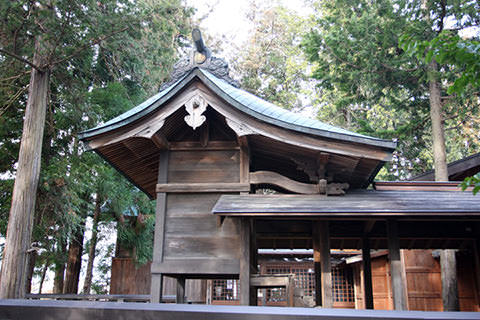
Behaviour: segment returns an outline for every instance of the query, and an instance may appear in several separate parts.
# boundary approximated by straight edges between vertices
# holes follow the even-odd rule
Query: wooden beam
[[[153,269],[153,265],[163,263],[164,242],[166,211],[166,193],[157,193],[155,220],[155,223],[153,257],[151,283],[151,302],[156,303],[161,303],[163,287],[163,277],[162,273],[156,273]],[[168,151],[160,151],[157,183],[163,183],[167,182],[168,172],[168,161],[169,155]]]
[[[154,134],[153,134],[151,138],[150,138],[155,145],[161,150],[165,150],[169,148],[169,143],[167,139],[164,134],[160,131],[158,131]]]
[[[269,184],[277,186],[289,191],[294,192],[300,194],[319,194],[319,186],[316,184],[309,184],[298,182],[275,172],[267,171],[258,171],[256,172],[251,172],[249,175],[251,184]]]
[[[440,253],[441,279],[442,285],[442,289],[443,311],[458,311],[460,310],[458,294],[457,277],[456,250],[450,249],[446,250],[441,250]]]
[[[240,183],[250,183],[250,178],[249,174],[250,168],[250,152],[249,148],[248,139],[246,136],[240,136],[238,137],[238,141],[240,148]]]
[[[364,272],[363,273],[364,301],[365,305],[365,309],[373,309],[374,307],[373,293],[372,276],[371,262],[370,247],[370,241],[368,237],[364,237],[362,240],[362,256],[363,268]]]
[[[251,225],[249,219],[243,217],[240,222],[240,253],[239,257],[240,261],[240,272],[239,276],[240,286],[240,305],[250,305],[251,293],[250,281],[251,273],[251,256],[250,252],[251,246],[250,242],[251,240]]]
[[[318,178],[321,179],[326,179],[326,170],[330,155],[329,153],[320,152],[319,156],[317,160],[317,164],[318,166],[317,170]]]
[[[151,266],[152,273],[159,273],[167,275],[183,274],[188,275],[189,279],[197,277],[194,275],[202,274],[204,278],[207,274],[209,278],[218,278],[219,274],[226,275],[222,278],[228,277],[228,279],[236,278],[240,271],[239,264],[239,260],[231,259],[225,259],[199,258],[191,259],[184,258],[186,259],[169,259],[165,260],[161,263],[152,263],[152,268]]]
[[[181,141],[177,142],[169,142],[169,151],[190,151],[194,150],[211,151],[234,150],[239,150],[239,147],[235,141],[208,141],[207,146],[202,146],[199,141]]]
[[[205,193],[228,192],[242,192],[250,190],[250,184],[246,183],[165,183],[161,184],[157,184],[156,189],[157,193]]]
[[[210,125],[210,121],[207,120],[200,128],[200,144],[204,147],[206,147],[208,145],[209,139],[209,134],[210,128],[209,130]]]
[[[177,304],[181,304],[185,303],[185,285],[186,281],[185,277],[181,276],[183,277],[177,277],[176,294],[176,302]]]
[[[399,243],[398,230],[398,225],[397,221],[392,219],[388,219],[387,222],[388,246],[389,251],[390,269],[392,289],[394,308],[396,310],[406,310],[407,306],[406,287],[405,289],[402,273],[402,264],[401,260]]]

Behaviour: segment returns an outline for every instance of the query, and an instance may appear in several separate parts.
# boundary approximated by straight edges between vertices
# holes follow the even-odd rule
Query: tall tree
[[[146,75],[150,72],[139,65],[139,52],[148,52],[150,57],[158,54],[161,58],[144,60],[149,63],[173,60],[176,36],[188,25],[187,21],[190,11],[182,7],[179,1],[173,0],[160,2],[142,1],[104,1],[100,3],[96,1],[53,1],[27,1],[3,2],[0,6],[0,14],[2,23],[9,26],[1,31],[0,63],[4,66],[14,60],[26,67],[31,68],[29,91],[26,107],[22,142],[11,207],[5,252],[3,261],[0,291],[0,298],[22,297],[24,293],[25,260],[27,251],[30,246],[31,222],[35,205],[35,197],[40,169],[40,158],[46,110],[49,103],[48,92],[53,92],[52,86],[65,95],[64,87],[69,87],[69,83],[61,83],[68,78],[75,79],[74,83],[79,84],[83,83],[84,97],[92,83],[93,79],[86,76],[96,60],[106,61],[110,70],[109,75],[116,74],[116,78],[107,81],[129,79],[145,84],[151,83]],[[130,55],[120,55],[124,60],[119,61],[117,52],[106,48],[109,56],[102,60],[96,54],[105,42],[115,37],[127,42],[110,42],[122,52]],[[161,41],[157,41],[148,48],[153,50],[140,50],[145,42],[135,42],[134,39],[144,40],[147,36],[161,35]],[[65,136],[65,132],[56,131],[54,139]],[[68,128],[66,134],[71,137],[78,131]],[[60,113],[67,111],[67,108],[54,111]],[[90,64],[79,65],[87,61],[90,56]],[[85,116],[90,121],[89,115],[86,111]],[[100,118],[94,115],[95,121]],[[51,79],[59,80],[52,83]]]
[[[288,109],[299,109],[304,106],[308,96],[309,84],[307,73],[308,63],[300,47],[301,37],[308,29],[309,20],[275,2],[266,4],[258,1],[251,1],[247,15],[249,23],[249,35],[246,40],[241,46],[236,48],[236,57],[232,61],[233,70],[239,77],[242,88],[278,105]]]
[[[417,36],[422,37],[422,41],[434,38],[438,34],[437,25],[461,11],[472,13],[471,8],[462,7],[460,0],[446,7],[447,13],[442,13],[442,6],[436,1],[428,2],[428,10],[423,9],[420,2],[395,0],[365,1],[336,1],[335,4],[325,1],[315,1],[314,5],[318,16],[315,27],[309,32],[304,41],[304,47],[310,61],[314,63],[313,75],[319,82],[319,96],[324,105],[320,110],[319,116],[327,121],[345,125],[350,118],[350,128],[357,131],[386,138],[399,138],[399,150],[390,169],[396,178],[408,178],[412,172],[422,172],[432,166],[434,158],[431,146],[441,144],[441,135],[437,133],[439,128],[438,115],[442,116],[446,126],[458,129],[454,132],[445,132],[450,137],[459,132],[463,134],[467,131],[461,124],[471,117],[476,117],[474,104],[464,104],[464,97],[446,97],[443,83],[452,77],[451,67],[443,65],[433,72],[434,66],[407,54],[399,46],[399,36],[403,33],[413,33]],[[466,148],[461,139],[447,139],[449,149],[457,151],[449,155],[450,159],[466,155],[472,147]],[[439,100],[444,111],[438,113]],[[435,159],[443,158],[440,150]],[[425,11],[431,13],[428,20],[425,16]],[[471,105],[470,109],[458,107],[466,105]],[[435,134],[431,135],[433,126]]]
[[[410,135],[402,137],[408,141],[426,139],[428,131],[421,132],[428,110],[431,129],[429,134],[433,147],[433,159],[435,170],[435,181],[448,181],[447,158],[444,127],[447,109],[455,115],[451,118],[463,118],[466,112],[456,110],[463,106],[466,98],[461,96],[446,97],[444,83],[450,81],[454,72],[450,65],[439,65],[432,50],[428,51],[427,44],[442,33],[449,22],[453,25],[448,28],[456,30],[476,25],[480,22],[479,3],[471,1],[413,1],[393,0],[367,1],[338,1],[334,4],[322,1],[317,2],[317,9],[321,11],[321,16],[317,21],[318,29],[310,32],[305,43],[306,52],[310,55],[310,60],[317,64],[314,75],[320,82],[321,89],[326,92],[331,102],[341,108],[364,109],[367,115],[380,103],[389,106],[389,120],[383,123],[384,128],[394,132],[401,128],[409,128]],[[455,251],[445,249],[441,255],[444,310],[458,310],[458,296],[456,284]],[[399,48],[399,36],[403,33],[424,44],[420,50],[421,55],[426,53],[427,59],[416,59]],[[413,121],[407,117],[397,117],[398,114],[417,115],[421,109],[421,121]],[[422,156],[418,151],[410,155],[418,159]],[[403,147],[402,154],[408,154],[404,144],[399,144]]]

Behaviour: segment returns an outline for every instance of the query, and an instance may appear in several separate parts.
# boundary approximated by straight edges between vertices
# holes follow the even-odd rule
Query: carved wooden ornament
[[[206,118],[202,113],[206,111],[207,103],[203,97],[198,95],[195,96],[185,103],[185,108],[189,115],[185,116],[185,122],[195,130],[195,129],[199,127],[205,122]]]

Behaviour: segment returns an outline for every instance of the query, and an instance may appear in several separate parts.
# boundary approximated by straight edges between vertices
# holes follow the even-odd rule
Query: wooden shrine
[[[151,302],[160,302],[164,276],[177,278],[177,302],[183,302],[186,279],[239,279],[241,291],[240,304],[256,304],[256,290],[251,289],[256,282],[265,285],[264,280],[258,280],[257,259],[259,249],[313,249],[316,304],[325,307],[333,306],[330,248],[363,249],[365,307],[373,308],[370,248],[389,249],[389,263],[394,309],[406,309],[406,291],[401,269],[400,248],[422,249],[471,248],[477,260],[476,272],[479,276],[477,243],[480,235],[480,201],[469,193],[423,190],[403,191],[367,190],[380,168],[390,159],[396,146],[394,142],[361,135],[286,111],[243,90],[228,76],[228,66],[224,60],[214,57],[204,45],[198,33],[194,33],[196,48],[175,65],[171,80],[162,86],[160,92],[135,108],[97,127],[82,133],[81,139],[140,189],[156,200],[156,219],[153,261],[151,265]]]

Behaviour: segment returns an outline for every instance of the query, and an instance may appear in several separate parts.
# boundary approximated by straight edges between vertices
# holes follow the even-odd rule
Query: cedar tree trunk
[[[100,214],[102,198],[97,191],[97,193],[94,216],[93,218],[92,235],[90,242],[89,253],[88,263],[86,273],[83,290],[83,294],[89,294],[92,282],[92,275],[95,256],[96,247],[97,243],[98,222]]]
[[[55,271],[54,284],[53,293],[60,294],[64,293],[63,292],[64,282],[65,266],[65,262],[63,259],[66,253],[66,242],[64,241],[59,240],[58,244],[59,248],[57,252],[57,256],[56,258],[57,262],[55,264]]]
[[[438,70],[438,66],[435,60],[432,60],[428,67],[429,90],[430,98],[430,112],[432,128],[433,151],[435,170],[435,181],[448,181],[448,170],[447,166],[442,111],[441,95],[440,86],[436,76]],[[456,262],[455,250],[451,249],[441,250],[440,257],[443,307],[444,311],[459,311],[459,305]]]
[[[0,288],[0,299],[25,297],[25,286],[27,262],[27,251],[30,246],[37,188],[39,177],[41,162],[42,141],[45,123],[45,118],[47,106],[50,73],[48,69],[41,71],[32,68],[31,74],[20,149],[17,169],[7,230],[6,243],[2,264]],[[38,66],[44,66],[46,61],[44,56],[45,44],[39,35],[35,42],[35,50],[33,63]]]
[[[63,293],[68,293],[77,294],[80,275],[83,246],[84,230],[79,230],[74,236],[71,241],[69,246],[68,255],[68,259],[63,290]]]

